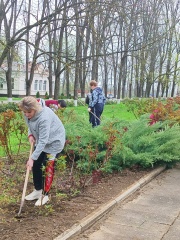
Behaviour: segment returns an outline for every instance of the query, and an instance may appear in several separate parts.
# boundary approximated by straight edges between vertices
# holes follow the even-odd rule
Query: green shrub
[[[17,104],[13,102],[11,102],[4,104],[0,104],[0,113],[5,112],[7,110],[13,110],[15,112],[19,111],[18,105]]]
[[[49,95],[46,91],[45,95],[45,99],[49,99]]]
[[[67,107],[74,107],[74,100],[73,99],[71,100],[66,101]]]
[[[149,115],[144,115],[138,120],[130,122],[114,119],[105,120],[96,128],[92,128],[88,121],[86,115],[78,116],[74,113],[73,113],[70,118],[69,122],[65,120],[65,126],[67,134],[67,144],[65,148],[66,153],[71,152],[78,164],[78,168],[80,168],[82,172],[89,172],[95,169],[100,169],[106,171],[120,170],[125,167],[130,167],[138,164],[143,167],[150,167],[156,164],[166,163],[170,162],[174,163],[180,159],[180,127],[178,123],[171,126],[171,121],[161,123],[159,122],[149,127]]]
[[[27,127],[25,124],[22,114],[19,112],[16,113],[12,110],[8,110],[1,113],[0,114],[0,142],[1,147],[4,151],[9,160],[9,161],[13,162],[14,160],[15,154],[17,154],[18,155],[22,146],[23,141],[26,137],[27,140]]]
[[[61,99],[65,99],[66,97],[65,98],[64,93],[61,93],[58,98]]]
[[[172,163],[180,160],[180,145],[178,144],[180,140],[180,128],[179,124],[175,124],[171,126],[170,122],[159,122],[149,127],[149,121],[146,114],[142,118],[137,121],[131,122],[131,123],[127,130],[122,137],[122,147],[118,149],[114,155],[115,157],[119,153],[119,160],[112,158],[112,165],[114,166],[119,164],[119,162],[124,164],[126,166],[130,166],[138,164],[144,167],[149,167],[155,164],[165,163],[172,162]]]
[[[104,104],[108,105],[112,105],[117,104],[117,100],[113,99],[114,100],[110,99],[106,99],[106,103]]]
[[[39,90],[36,94],[36,98],[40,98],[40,95]]]
[[[132,112],[137,119],[144,114],[149,113],[153,113],[155,116],[155,122],[157,121],[172,120],[175,122],[179,122],[180,124],[180,97],[178,96],[174,98],[166,98],[168,99],[162,101],[159,99],[150,98],[134,99],[126,99],[123,101],[126,106],[128,110],[128,111]]]

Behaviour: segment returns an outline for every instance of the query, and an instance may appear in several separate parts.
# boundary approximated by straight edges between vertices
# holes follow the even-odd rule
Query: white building
[[[31,90],[31,95],[36,97],[36,93],[39,92],[40,96],[44,96],[46,92],[49,94],[49,83],[48,79],[49,73],[47,68],[46,68],[41,64],[37,64],[34,74],[33,83],[32,81]],[[21,97],[26,95],[26,84],[25,80],[26,74],[25,69],[25,65],[20,64],[15,62],[14,64],[13,62],[12,81],[12,93],[13,97]],[[4,64],[0,69],[0,96],[7,96],[7,86],[6,82],[5,73],[7,66]],[[53,75],[53,84],[52,88],[54,92],[54,84],[55,78]],[[30,71],[31,65],[31,63],[29,63],[28,71]]]

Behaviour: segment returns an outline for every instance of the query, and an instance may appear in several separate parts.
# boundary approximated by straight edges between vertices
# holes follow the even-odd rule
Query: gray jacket
[[[58,117],[50,108],[46,107],[43,107],[41,111],[36,113],[34,117],[30,119],[25,118],[26,122],[28,126],[28,135],[32,134],[35,137],[36,141],[35,145],[36,147],[34,151],[31,156],[32,160],[37,160],[42,151],[53,155],[54,156],[58,153],[60,153],[64,147],[65,141],[65,130],[63,125],[61,121]]]

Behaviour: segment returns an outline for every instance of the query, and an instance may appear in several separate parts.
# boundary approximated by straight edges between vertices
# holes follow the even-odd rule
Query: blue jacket
[[[92,92],[91,96],[90,97],[89,107],[91,108],[93,107],[98,103],[102,104],[104,105],[106,100],[105,96],[101,88],[100,87],[96,87]]]

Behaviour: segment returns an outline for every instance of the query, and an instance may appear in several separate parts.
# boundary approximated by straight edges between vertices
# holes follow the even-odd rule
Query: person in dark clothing
[[[59,109],[66,108],[67,106],[66,102],[63,100],[45,100],[44,102],[44,100],[40,98],[36,100],[40,103],[40,104],[42,107],[46,106],[50,108],[55,112],[56,111]]]
[[[88,105],[89,105],[92,93],[92,90],[90,90],[90,91],[87,95],[85,99],[85,103]],[[91,118],[92,114],[93,113],[89,112],[89,122],[91,123],[92,122]]]
[[[90,100],[92,92],[92,90],[90,90],[90,91],[87,95],[85,101],[86,104],[89,105]]]
[[[66,106],[67,106],[65,101],[63,100],[45,100],[45,102],[46,106],[51,108],[51,109],[55,111],[61,108],[66,108]]]
[[[89,97],[89,103],[88,110],[91,116],[90,116],[89,120],[93,127],[100,125],[100,118],[103,112],[106,99],[102,90],[102,88],[98,87],[98,83],[94,80],[91,80],[90,83],[90,87],[92,91],[91,95]]]

